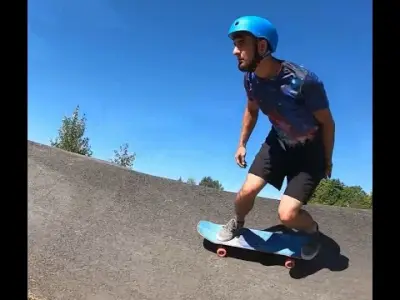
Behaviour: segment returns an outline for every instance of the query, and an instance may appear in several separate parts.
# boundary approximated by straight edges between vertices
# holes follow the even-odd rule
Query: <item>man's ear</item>
[[[258,45],[258,52],[261,56],[267,52],[269,47],[268,42],[264,39],[260,39],[262,40],[258,40],[257,47]]]

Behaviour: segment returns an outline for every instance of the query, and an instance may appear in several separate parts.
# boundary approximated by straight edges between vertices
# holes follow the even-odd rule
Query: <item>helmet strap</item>
[[[258,52],[258,40],[256,40],[255,43],[254,53],[254,57],[248,68],[250,72],[254,72],[255,71],[257,67],[263,59],[271,55],[271,51],[268,49],[264,54],[260,55]]]

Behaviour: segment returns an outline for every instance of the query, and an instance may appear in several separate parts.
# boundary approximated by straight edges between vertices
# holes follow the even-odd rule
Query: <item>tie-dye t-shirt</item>
[[[282,67],[280,72],[275,78],[266,80],[258,77],[252,72],[245,73],[244,83],[247,95],[250,101],[257,101],[261,111],[268,117],[277,133],[279,138],[287,145],[293,145],[301,143],[314,138],[319,129],[319,126],[312,112],[330,107],[323,84],[314,73],[299,65],[286,61],[282,61]]]

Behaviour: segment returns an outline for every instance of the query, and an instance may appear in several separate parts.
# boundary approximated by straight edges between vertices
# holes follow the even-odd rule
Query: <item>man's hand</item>
[[[246,168],[247,164],[245,160],[246,152],[246,148],[243,146],[239,146],[235,155],[235,159],[237,164],[242,168]]]
[[[248,97],[246,105],[242,122],[242,128],[239,141],[239,146],[235,155],[235,159],[238,165],[242,168],[246,168],[247,164],[245,160],[246,152],[246,145],[249,138],[254,128],[258,118],[259,108],[257,102],[252,100]]]
[[[329,162],[326,162],[325,167],[325,178],[331,178],[332,170],[333,165],[331,161],[327,161]]]

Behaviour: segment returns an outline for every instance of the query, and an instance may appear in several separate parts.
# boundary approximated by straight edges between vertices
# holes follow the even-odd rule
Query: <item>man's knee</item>
[[[278,214],[279,218],[283,224],[288,223],[288,224],[295,220],[298,215],[300,211],[302,206],[302,202],[294,198],[287,195],[283,195],[280,201],[280,203],[278,209]]]
[[[265,180],[253,174],[248,174],[246,179],[237,196],[238,198],[249,197],[249,198],[256,197],[261,190],[263,189],[266,184]]]

